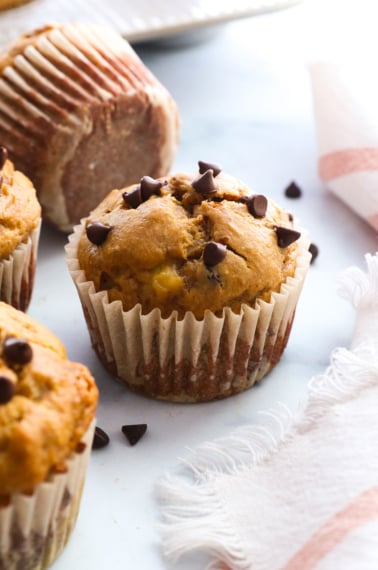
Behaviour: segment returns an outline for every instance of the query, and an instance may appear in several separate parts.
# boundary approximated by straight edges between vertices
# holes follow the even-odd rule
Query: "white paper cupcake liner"
[[[288,278],[279,291],[272,294],[269,302],[258,300],[255,307],[243,305],[239,315],[228,308],[224,309],[222,316],[216,316],[208,310],[202,320],[198,321],[190,311],[182,319],[178,319],[176,311],[164,320],[158,308],[143,316],[140,304],[128,311],[123,311],[121,301],[109,302],[107,291],[96,292],[93,282],[88,282],[77,260],[77,245],[83,230],[83,224],[75,227],[66,247],[66,258],[69,271],[78,291],[93,346],[105,367],[120,380],[133,389],[153,397],[175,401],[206,401],[227,396],[245,390],[264,377],[279,360],[288,340],[298,300],[310,261],[307,236],[302,236],[298,242],[299,249],[294,277]]]
[[[82,440],[84,451],[71,453],[66,463],[66,472],[51,475],[46,481],[37,486],[32,495],[14,494],[10,497],[10,504],[5,507],[0,507],[0,567],[9,570],[42,570],[48,567],[59,554],[67,542],[76,521],[86,474],[87,466],[92,444],[95,422],[93,421]]]
[[[31,297],[33,288],[41,223],[39,224],[32,232],[25,243],[19,244],[8,258],[0,261],[0,300],[5,302],[20,310],[25,311],[29,304]]]
[[[160,175],[169,169],[177,142],[176,112],[170,96],[140,60],[127,42],[110,28],[78,24],[68,24],[62,27],[54,26],[39,35],[5,66],[0,75],[0,140],[6,140],[9,153],[15,165],[35,183],[44,218],[64,232],[69,232],[80,217],[88,214],[108,191],[108,187],[90,184],[73,186],[81,175],[70,169],[81,168],[75,161],[78,152],[84,162],[88,159],[88,144],[92,143],[91,150],[103,141],[99,133],[104,131],[108,145],[127,144],[127,128],[116,124],[129,119],[128,113],[134,113],[141,120],[147,106],[151,115],[149,122],[145,120],[145,127],[159,131],[156,135],[160,142],[154,151],[159,169],[154,175]],[[109,182],[111,187],[127,183],[127,169],[123,175],[119,174]],[[93,156],[86,175],[90,181],[96,168],[96,157]],[[130,119],[130,131],[137,128]],[[153,167],[145,160],[147,170]]]

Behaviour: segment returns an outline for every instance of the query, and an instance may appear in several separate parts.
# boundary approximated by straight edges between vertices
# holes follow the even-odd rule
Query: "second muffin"
[[[215,165],[200,163],[199,174],[179,174],[158,180],[144,177],[139,185],[111,192],[74,233],[67,248],[68,265],[79,292],[94,347],[107,368],[132,388],[154,397],[180,401],[201,401],[224,397],[248,388],[267,373],[278,361],[287,342],[298,298],[309,263],[308,241],[296,228],[291,215],[263,196],[250,194],[248,187],[238,179],[222,174]]]
[[[93,378],[85,366],[67,360],[65,348],[53,333],[25,314],[0,301],[0,568],[38,570],[46,569],[63,549],[75,524],[93,438],[94,420],[98,396],[98,391]]]
[[[41,208],[36,196],[36,192],[30,180],[20,172],[14,169],[13,163],[7,159],[7,151],[4,146],[0,146],[0,300],[12,305],[16,308],[25,311],[30,303],[34,282],[34,278],[41,221]]]

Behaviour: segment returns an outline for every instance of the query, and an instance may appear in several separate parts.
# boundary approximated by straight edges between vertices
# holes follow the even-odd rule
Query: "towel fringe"
[[[232,569],[250,569],[252,564],[250,560],[245,559],[221,500],[214,492],[216,478],[219,473],[232,475],[263,463],[284,443],[298,433],[302,433],[311,427],[323,415],[331,412],[333,406],[350,400],[357,392],[376,384],[378,377],[378,352],[376,343],[368,341],[352,350],[338,348],[333,351],[329,366],[324,373],[312,378],[309,383],[307,397],[300,405],[295,415],[281,402],[274,408],[261,413],[265,421],[264,425],[251,425],[240,427],[230,435],[202,445],[193,451],[190,459],[181,459],[181,468],[175,476],[166,476],[158,483],[157,490],[162,516],[161,533],[164,553],[169,559],[176,560],[189,551],[204,550],[216,559],[208,566],[208,570],[221,570],[220,560]],[[378,256],[366,255],[368,270],[367,275],[355,267],[344,272],[340,290],[343,297],[348,299],[358,311],[372,302],[378,307]]]

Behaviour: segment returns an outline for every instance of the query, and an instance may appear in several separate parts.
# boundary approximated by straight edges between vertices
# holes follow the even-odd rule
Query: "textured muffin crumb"
[[[190,310],[200,320],[207,309],[219,315],[226,306],[238,313],[243,303],[253,306],[257,298],[269,301],[272,291],[278,291],[287,278],[294,275],[298,236],[291,214],[263,196],[253,195],[243,182],[220,172],[214,176],[214,168],[206,168],[206,163],[200,163],[200,172],[196,174],[179,174],[154,180],[145,176],[139,184],[126,188],[113,190],[88,217],[78,248],[79,265],[89,281],[93,281],[96,291],[106,290],[110,301],[121,300],[125,312],[140,303],[144,314],[158,307],[164,318],[176,310],[181,317]]]
[[[26,315],[0,302],[0,494],[5,495],[17,492],[30,492],[58,468],[62,468],[70,453],[76,450],[94,417],[98,396],[98,392],[93,377],[85,366],[67,360],[64,346],[50,331]]]
[[[0,180],[0,260],[5,259],[11,254],[18,245],[25,242],[28,238],[33,230],[38,226],[41,216],[41,208],[36,196],[36,192],[30,180],[20,172],[15,170],[11,161],[7,159],[1,171]]]

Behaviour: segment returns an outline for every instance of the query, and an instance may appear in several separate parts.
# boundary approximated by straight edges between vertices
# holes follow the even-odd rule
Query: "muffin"
[[[126,40],[111,29],[86,25],[63,24],[45,27],[20,38],[0,58],[0,140],[5,141],[16,166],[30,178],[36,187],[44,218],[63,231],[68,231],[94,208],[112,188],[128,185],[145,174],[155,177],[163,176],[169,171],[177,146],[179,123],[177,106],[169,93],[144,65]]]
[[[30,180],[20,172],[14,169],[12,162],[7,159],[7,150],[4,146],[0,146],[0,300],[6,302],[23,311],[27,309],[31,298],[33,287],[41,220],[41,208],[36,196],[36,192]]]
[[[76,520],[93,436],[94,420],[98,394],[94,380],[85,366],[67,361],[65,347],[51,332],[23,313],[0,301],[0,557],[0,567],[9,570],[24,568],[29,570],[44,569],[52,562],[65,546]]]
[[[228,396],[247,389],[264,376],[279,360],[288,340],[300,291],[309,265],[308,239],[298,229],[292,215],[262,195],[253,195],[243,182],[222,172],[216,165],[200,162],[198,174],[178,174],[158,179],[143,177],[139,184],[111,192],[73,232],[66,247],[68,267],[79,294],[93,345],[105,367],[120,380],[133,389],[153,397],[182,402],[211,400]]]

